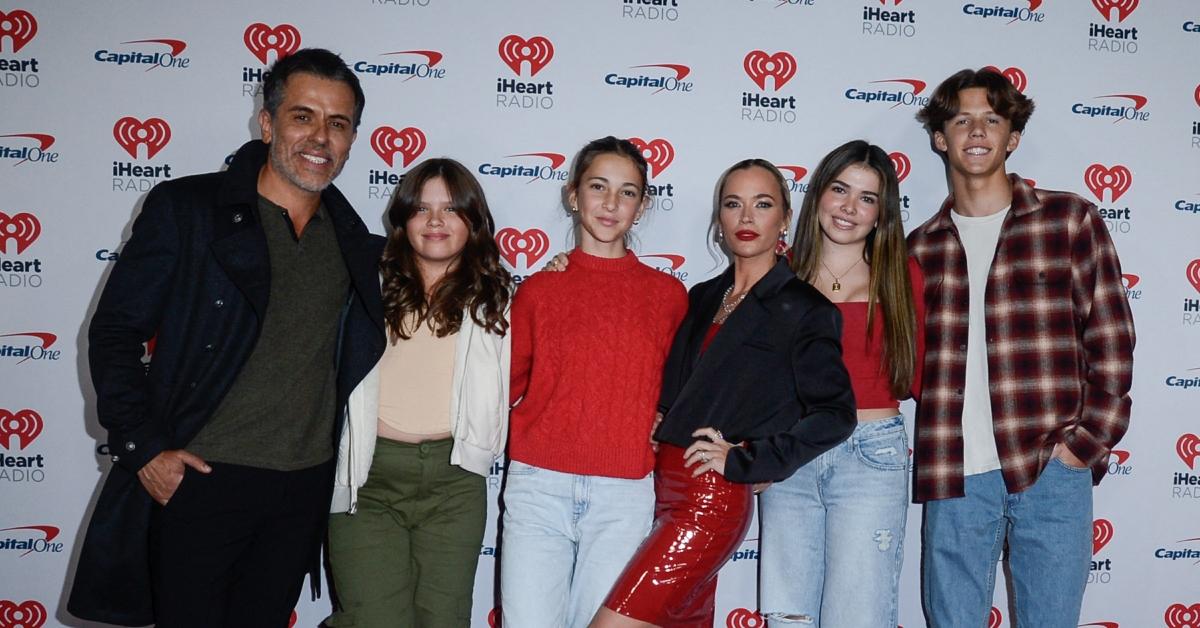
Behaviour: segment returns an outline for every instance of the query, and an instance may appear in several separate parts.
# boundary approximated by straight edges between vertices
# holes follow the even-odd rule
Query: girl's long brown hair
[[[791,266],[801,279],[814,283],[819,272],[823,241],[818,216],[819,199],[829,185],[846,167],[855,165],[868,168],[876,172],[881,182],[878,223],[867,237],[863,253],[865,262],[869,265],[869,283],[867,337],[871,337],[877,303],[881,306],[883,321],[883,354],[881,362],[888,372],[890,393],[900,400],[907,397],[911,391],[915,374],[915,311],[908,268],[908,254],[899,205],[899,184],[893,163],[884,150],[863,140],[853,140],[835,149],[822,160],[813,175],[798,218]]]
[[[505,315],[511,296],[512,280],[509,272],[502,267],[494,236],[495,226],[482,189],[478,182],[463,165],[452,159],[438,158],[424,161],[407,173],[394,195],[387,214],[391,229],[380,263],[385,320],[393,341],[410,338],[418,325],[427,323],[439,338],[457,332],[461,328],[464,311],[468,311],[474,323],[494,334],[504,335],[509,327]],[[407,222],[419,206],[421,192],[427,181],[440,177],[449,190],[452,206],[468,227],[468,239],[457,261],[436,285],[429,298],[406,230]]]

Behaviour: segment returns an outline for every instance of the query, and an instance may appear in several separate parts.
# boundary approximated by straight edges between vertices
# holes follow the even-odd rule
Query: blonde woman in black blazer
[[[841,319],[838,309],[809,284],[797,278],[777,252],[786,248],[787,228],[791,217],[789,193],[781,173],[767,161],[755,159],[735,163],[719,180],[711,233],[734,262],[724,273],[691,289],[688,314],[677,333],[666,365],[660,405],[664,418],[655,435],[660,444],[656,468],[657,518],[653,530],[616,585],[591,626],[712,626],[717,573],[743,539],[752,517],[752,485],[781,480],[849,436],[857,423],[851,384],[841,356]]]

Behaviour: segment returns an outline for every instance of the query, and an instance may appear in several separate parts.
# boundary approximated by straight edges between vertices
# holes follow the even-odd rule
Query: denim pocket
[[[855,451],[857,456],[861,462],[869,467],[885,471],[908,470],[908,443],[905,431],[902,426],[894,431],[888,431],[856,442]]]
[[[506,475],[526,476],[536,474],[540,469],[537,467],[521,462],[514,460],[510,460],[504,471]]]
[[[1090,474],[1091,469],[1088,467],[1075,467],[1067,464],[1060,458],[1055,457],[1051,459],[1049,464],[1056,465],[1071,473],[1082,474]]]

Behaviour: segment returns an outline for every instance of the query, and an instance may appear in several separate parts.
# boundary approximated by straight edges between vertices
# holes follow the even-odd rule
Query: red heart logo
[[[246,28],[243,39],[248,50],[264,64],[268,64],[268,52],[275,51],[277,61],[300,49],[301,35],[298,29],[290,24],[281,24],[273,28],[263,23],[253,23]]]
[[[757,612],[744,608],[736,608],[728,615],[726,623],[726,628],[763,628],[767,625],[765,619]]]
[[[425,150],[427,143],[425,134],[419,129],[414,127],[407,127],[398,131],[389,126],[381,126],[372,133],[371,140],[371,145],[374,151],[392,168],[396,152],[403,156],[402,165],[406,167]]]
[[[539,229],[530,229],[523,232],[511,227],[507,227],[497,232],[495,238],[502,258],[515,268],[517,264],[518,255],[525,255],[525,268],[529,268],[545,255],[549,248],[550,242],[546,233]]]
[[[1200,603],[1194,604],[1187,608],[1182,604],[1176,603],[1167,608],[1164,614],[1164,621],[1169,628],[1200,628]]]
[[[499,43],[498,52],[501,59],[516,75],[521,76],[521,62],[529,62],[530,76],[534,76],[552,60],[554,53],[553,44],[546,38],[542,36],[536,36],[527,40],[517,35],[513,34],[502,38]]]
[[[294,609],[291,613],[288,624],[288,628],[293,628],[296,624],[298,620],[298,614]]]
[[[649,165],[651,177],[655,178],[672,163],[675,153],[672,145],[665,139],[655,139],[648,142],[638,137],[632,137],[628,140],[637,147]]]
[[[1117,10],[1118,22],[1122,22],[1131,14],[1132,14],[1139,4],[1139,0],[1092,0],[1093,5],[1106,21],[1111,21],[1111,12],[1114,8]]]
[[[1084,183],[1093,193],[1099,201],[1103,202],[1103,193],[1106,189],[1110,191],[1111,201],[1115,203],[1132,185],[1132,172],[1123,165],[1116,165],[1108,168],[1100,164],[1092,164],[1084,172]]]
[[[988,622],[988,628],[998,628],[1001,626],[1003,618],[999,609],[995,607],[992,607],[989,613]]]
[[[1193,259],[1188,265],[1185,271],[1186,276],[1188,280],[1199,293],[1200,291],[1200,259]]]
[[[1194,97],[1198,107],[1199,105],[1200,107],[1200,84],[1198,84],[1195,91]]]
[[[1009,67],[1003,70],[995,66],[986,66],[984,69],[995,71],[1005,77],[1019,92],[1024,93],[1028,83],[1026,74],[1020,68],[1014,67]]]
[[[7,242],[11,239],[16,242],[16,253],[21,254],[40,236],[41,230],[40,222],[33,214],[25,212],[18,213],[11,216],[0,211],[0,253],[7,253]]]
[[[45,622],[48,616],[45,606],[35,600],[28,600],[19,604],[13,602],[9,600],[0,600],[0,628],[40,628]]]
[[[4,409],[0,409],[0,446],[7,450],[11,450],[11,437],[15,435],[17,439],[17,449],[23,450],[31,444],[42,432],[44,424],[42,417],[36,412],[30,409],[24,409],[14,412]]]
[[[893,165],[896,172],[898,182],[903,182],[909,174],[911,170],[911,162],[907,155],[901,152],[893,152],[888,155]]]
[[[8,13],[0,12],[0,51],[3,51],[3,36],[11,37],[13,54],[18,52],[30,41],[35,37],[38,29],[37,22],[33,15],[24,10],[15,10]]]
[[[743,65],[746,74],[758,85],[761,90],[766,91],[766,80],[768,76],[774,78],[774,91],[778,91],[796,74],[797,64],[794,56],[787,52],[783,51],[770,55],[761,50],[755,50],[748,53],[744,58]]]
[[[1178,440],[1176,446],[1176,451],[1181,460],[1187,465],[1189,469],[1195,469],[1194,465],[1197,458],[1200,457],[1200,437],[1195,434],[1188,433],[1181,436]]]
[[[1110,542],[1113,536],[1114,529],[1112,523],[1106,519],[1098,519],[1093,521],[1093,556],[1097,553]]]
[[[147,118],[144,122],[133,117],[127,116],[118,120],[113,127],[113,136],[116,141],[133,159],[137,159],[137,146],[143,144],[147,147],[147,159],[152,159],[170,141],[171,131],[167,122],[159,117]]]

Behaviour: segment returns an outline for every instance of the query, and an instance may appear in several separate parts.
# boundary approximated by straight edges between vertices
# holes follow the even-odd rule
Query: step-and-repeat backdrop
[[[588,139],[613,133],[642,145],[651,167],[654,208],[635,230],[642,260],[692,286],[723,268],[704,243],[715,179],[727,165],[753,155],[780,165],[798,206],[820,156],[846,140],[860,136],[886,148],[898,167],[908,228],[926,220],[947,193],[943,166],[913,116],[942,78],[963,67],[994,66],[1037,102],[1037,110],[1009,167],[1044,188],[1076,191],[1098,205],[1120,252],[1139,337],[1131,430],[1111,457],[1108,477],[1096,491],[1093,557],[1081,625],[1111,628],[1200,627],[1200,203],[1200,4],[1192,0],[707,0],[512,0],[497,3],[436,0],[341,0],[337,2],[26,2],[0,5],[0,487],[0,627],[81,625],[64,612],[64,601],[85,520],[108,462],[85,361],[85,329],[98,294],[148,190],[158,182],[219,168],[240,144],[256,135],[262,75],[270,62],[304,45],[339,51],[363,82],[368,104],[351,158],[337,184],[377,233],[390,195],[405,172],[424,157],[451,156],[465,163],[483,183],[499,222],[498,240],[510,270],[522,279],[570,243],[570,223],[559,201],[571,156]],[[720,576],[717,625],[735,628],[764,626],[756,611],[757,533],[754,529]],[[924,626],[919,599],[920,507],[911,507],[901,592],[901,624]],[[492,516],[476,577],[475,626],[494,623],[495,522]],[[328,612],[327,598],[298,605],[297,626],[316,626]],[[1011,626],[1005,581],[1000,577],[990,627]],[[489,480],[493,516],[502,470],[499,464]]]

